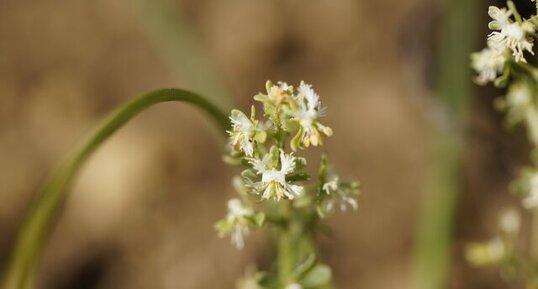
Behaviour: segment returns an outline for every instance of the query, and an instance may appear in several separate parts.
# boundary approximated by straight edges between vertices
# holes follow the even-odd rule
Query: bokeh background
[[[502,208],[518,201],[506,190],[518,167],[526,162],[528,151],[523,130],[504,131],[502,119],[492,106],[493,98],[503,92],[474,86],[463,124],[446,115],[445,103],[439,99],[440,51],[447,36],[442,28],[453,1],[409,0],[368,1],[364,0],[237,0],[37,1],[0,0],[0,268],[5,266],[18,226],[46,175],[70,148],[104,115],[119,104],[146,91],[163,87],[182,87],[208,94],[225,104],[233,103],[245,110],[268,79],[298,84],[301,79],[313,84],[329,111],[325,121],[336,133],[325,145],[339,174],[358,178],[364,187],[359,211],[337,215],[327,221],[332,226],[331,237],[319,237],[324,257],[333,268],[336,287],[347,289],[413,288],[412,260],[421,198],[431,171],[438,163],[433,147],[439,130],[454,126],[465,144],[456,173],[460,190],[455,217],[449,276],[449,288],[507,288],[494,269],[473,269],[462,260],[462,248],[470,241],[483,240],[495,233],[496,216]],[[222,143],[217,142],[217,132],[200,113],[185,105],[169,104],[151,108],[118,133],[92,159],[80,175],[46,250],[37,281],[38,288],[231,288],[248,264],[267,262],[264,237],[256,233],[243,251],[236,251],[226,239],[218,239],[212,225],[225,214],[225,201],[232,196],[231,179],[234,172],[221,161]],[[469,49],[477,50],[485,43],[488,1],[480,1],[470,27],[457,27],[464,38],[472,31]],[[531,12],[532,4],[521,0],[518,6]],[[470,87],[470,76],[458,85]],[[454,60],[467,66],[468,58]]]

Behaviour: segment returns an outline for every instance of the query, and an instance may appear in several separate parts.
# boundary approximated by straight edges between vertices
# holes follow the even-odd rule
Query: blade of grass
[[[94,131],[89,134],[72,153],[48,178],[39,192],[36,200],[26,217],[18,234],[10,262],[7,267],[3,289],[24,289],[33,288],[33,280],[42,252],[52,228],[55,224],[64,203],[69,194],[69,188],[80,169],[88,159],[105,141],[130,120],[145,109],[162,102],[184,102],[192,105],[200,109],[213,119],[223,133],[228,129],[229,123],[228,116],[221,109],[202,97],[189,91],[177,89],[161,89],[144,95],[129,102],[112,113],[101,122]]]

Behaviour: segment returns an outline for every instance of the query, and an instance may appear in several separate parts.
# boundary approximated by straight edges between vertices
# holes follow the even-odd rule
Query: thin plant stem
[[[279,229],[278,235],[278,242],[277,246],[278,254],[278,268],[279,280],[284,287],[289,281],[290,276],[293,271],[294,265],[292,257],[293,255],[292,241],[292,237],[289,230],[286,226],[285,228]]]
[[[182,77],[188,81],[188,86],[208,96],[213,96],[210,100],[224,108],[231,109],[234,103],[234,101],[217,70],[214,64],[212,64],[207,52],[187,22],[183,14],[179,1],[169,0],[138,0],[133,3],[135,3],[141,19],[141,23],[147,32],[149,38],[155,46],[161,56],[166,58],[166,62],[172,70],[178,72]],[[189,74],[182,74],[187,71]]]
[[[292,218],[290,217],[291,213],[291,203],[285,201],[281,208],[283,217],[286,221],[285,225],[278,228],[277,235],[277,265],[279,280],[282,286],[284,286],[292,280],[290,280],[295,264],[294,255],[295,255],[293,243],[293,235]]]
[[[447,273],[450,266],[450,245],[452,241],[453,222],[460,190],[460,176],[463,154],[463,125],[467,117],[471,92],[471,73],[469,67],[469,55],[473,48],[475,34],[477,9],[481,1],[457,0],[445,1],[444,13],[441,30],[438,56],[439,66],[437,84],[437,91],[439,95],[439,122],[435,123],[430,145],[432,166],[428,174],[428,179],[424,185],[421,200],[416,241],[413,260],[413,288],[420,289],[442,289],[447,287]]]
[[[106,117],[96,129],[88,135],[65,161],[50,175],[39,192],[36,201],[31,208],[24,221],[17,236],[15,247],[8,265],[4,281],[3,289],[26,289],[33,288],[33,281],[43,249],[50,233],[69,194],[69,189],[78,172],[88,159],[105,141],[130,120],[144,110],[156,104],[164,102],[185,102],[199,108],[212,118],[223,133],[229,126],[227,114],[209,101],[202,97],[189,91],[178,89],[163,89],[148,93],[127,103]]]

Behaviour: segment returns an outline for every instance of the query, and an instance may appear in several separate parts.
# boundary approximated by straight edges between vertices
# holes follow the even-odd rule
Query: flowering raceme
[[[240,197],[231,199],[228,203],[228,215],[215,225],[221,236],[230,235],[233,244],[239,249],[244,248],[244,239],[253,228],[268,228],[279,241],[276,246],[278,251],[286,256],[279,256],[278,271],[260,272],[260,274],[251,274],[240,282],[240,288],[323,288],[330,283],[330,269],[319,260],[311,239],[316,230],[318,219],[326,217],[337,204],[343,211],[348,207],[358,209],[357,197],[359,193],[359,186],[357,182],[346,182],[329,170],[328,158],[324,153],[321,158],[317,181],[308,183],[312,178],[305,170],[307,159],[294,154],[311,146],[319,146],[323,144],[323,138],[332,135],[332,129],[320,122],[326,110],[321,104],[319,95],[314,91],[311,85],[301,82],[297,90],[292,86],[284,82],[273,83],[268,81],[266,85],[266,93],[260,93],[253,97],[263,106],[263,115],[257,117],[256,108],[252,105],[250,117],[238,110],[233,110],[230,117],[231,127],[229,134],[229,152],[224,158],[227,162],[242,167],[242,173],[234,179],[234,186]],[[281,259],[287,260],[286,266]]]
[[[488,13],[492,20],[488,26],[492,31],[487,38],[487,47],[481,51],[471,55],[471,66],[477,71],[478,75],[475,80],[479,84],[483,85],[491,81],[500,80],[497,84],[501,85],[501,80],[507,77],[505,69],[506,64],[512,61],[516,63],[526,63],[524,52],[534,55],[533,48],[533,39],[536,28],[536,20],[534,16],[528,19],[522,19],[515,9],[514,5],[509,3],[510,9],[493,6],[489,7]],[[504,78],[498,79],[498,75],[504,75]]]
[[[496,87],[507,89],[506,96],[497,99],[495,106],[506,114],[506,120],[509,125],[522,125],[527,129],[528,137],[532,146],[531,160],[532,166],[521,170],[519,178],[512,183],[512,190],[519,195],[522,207],[527,210],[533,210],[534,215],[531,235],[530,248],[523,248],[519,241],[520,217],[517,210],[511,209],[502,214],[499,219],[498,233],[487,242],[469,244],[466,252],[466,256],[470,263],[478,266],[493,265],[499,266],[503,276],[511,280],[520,279],[527,282],[527,288],[537,288],[538,272],[536,268],[538,260],[538,187],[538,104],[537,98],[538,78],[538,68],[528,64],[524,54],[534,55],[533,44],[538,23],[538,16],[534,15],[527,19],[521,18],[512,1],[507,1],[507,8],[489,7],[488,13],[492,20],[489,24],[489,28],[493,30],[487,37],[487,47],[480,52],[471,54],[471,66],[479,74],[475,79],[476,83],[483,85],[492,81]]]
[[[509,11],[505,8],[500,9],[494,6],[490,6],[488,13],[493,20],[489,24],[489,28],[493,30],[499,30],[497,31],[493,31],[488,37],[488,42],[491,47],[498,51],[511,50],[515,61],[518,62],[526,62],[526,61],[523,55],[523,51],[527,51],[532,54],[535,54],[532,50],[533,44],[527,37],[534,32],[534,27],[530,22],[522,21],[514,22],[509,18],[515,12]]]

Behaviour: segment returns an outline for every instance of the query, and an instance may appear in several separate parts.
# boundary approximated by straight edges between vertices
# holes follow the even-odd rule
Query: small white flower
[[[342,211],[346,211],[348,205],[351,206],[352,209],[357,210],[358,208],[358,204],[356,199],[350,196],[346,195],[342,195],[340,198],[341,202],[340,203],[340,208]]]
[[[232,245],[233,243],[237,249],[241,250],[244,246],[244,240],[247,235],[248,237],[249,231],[248,222],[245,218],[253,216],[254,213],[252,209],[245,206],[242,201],[236,198],[228,200],[228,213],[226,218],[227,222],[234,227],[230,233]]]
[[[502,213],[499,222],[499,226],[502,232],[512,235],[516,234],[519,230],[521,225],[521,218],[517,210],[516,210],[512,208],[507,210]]]
[[[251,184],[258,193],[262,193],[262,198],[267,199],[274,198],[279,201],[283,196],[289,199],[293,199],[301,194],[303,190],[302,186],[287,183],[286,176],[294,171],[295,167],[295,160],[296,158],[291,155],[286,154],[280,149],[280,169],[276,169],[275,167],[270,167],[269,164],[271,160],[271,154],[266,154],[261,160],[257,159],[250,160],[250,162],[257,173],[262,176],[261,181],[256,183]]]
[[[337,192],[338,188],[339,188],[338,185],[339,178],[338,177],[334,177],[332,180],[323,184],[322,189],[327,195],[330,195]]]
[[[255,266],[251,265],[248,265],[246,269],[244,276],[240,278],[237,282],[236,287],[236,289],[263,289],[259,284],[259,275]]]
[[[527,119],[531,115],[534,108],[533,97],[533,93],[532,89],[528,83],[522,81],[518,81],[511,84],[506,95],[505,99],[498,102],[500,108],[506,112],[506,119],[509,124],[514,125],[519,123]]]
[[[300,284],[296,283],[292,283],[292,284],[287,285],[285,289],[303,289],[303,288]]]
[[[322,141],[320,133],[321,132],[327,136],[332,136],[332,128],[323,125],[317,120],[321,117],[324,116],[325,108],[320,107],[319,95],[315,93],[311,86],[302,81],[299,87],[296,99],[298,103],[298,111],[291,111],[292,119],[298,122],[301,128],[298,133],[301,140],[305,147],[307,147],[311,144],[314,146],[322,145]]]
[[[326,205],[326,211],[330,213],[333,209],[336,202],[339,203],[340,209],[341,210],[346,212],[348,205],[355,210],[359,209],[358,208],[358,204],[354,194],[357,192],[344,189],[340,186],[340,184],[338,176],[332,177],[332,180],[324,183],[321,190],[332,198],[328,201]]]
[[[507,49],[510,49],[516,62],[522,62],[526,63],[523,53],[525,50],[534,55],[533,49],[533,43],[527,37],[527,33],[533,33],[535,28],[530,24],[525,22],[521,24],[517,23],[512,23],[506,24],[500,28],[500,31],[494,31],[488,35],[488,45],[501,52]]]
[[[236,198],[235,198],[228,200],[228,213],[227,218],[230,222],[231,221],[239,220],[246,217],[252,216],[254,213],[252,209],[245,206],[241,200]]]
[[[487,246],[489,255],[491,259],[497,262],[503,259],[506,253],[506,249],[504,244],[500,237],[496,237],[487,242]]]
[[[512,14],[512,12],[507,10],[506,8],[499,8],[495,6],[489,6],[488,13],[489,16],[493,19],[488,25],[490,29],[495,30],[499,30],[503,28],[505,26],[511,23],[510,18]]]
[[[278,82],[278,85],[273,85],[269,88],[268,93],[268,99],[272,102],[278,105],[284,101],[293,90],[293,87],[284,82]]]
[[[252,157],[254,150],[254,142],[253,138],[256,131],[256,128],[254,124],[245,114],[238,110],[233,110],[230,118],[232,125],[232,131],[227,131],[231,139],[232,146],[236,149],[244,152],[248,156]]]
[[[538,207],[538,173],[535,173],[530,177],[529,182],[529,192],[526,198],[523,199],[523,206],[527,209],[532,209]]]
[[[507,95],[507,102],[510,107],[515,108],[524,108],[531,103],[532,94],[528,86],[523,84],[519,84],[517,85],[513,85],[511,86],[508,94]]]
[[[496,79],[498,74],[502,73],[506,60],[506,58],[502,51],[499,51],[488,47],[479,52],[471,53],[471,65],[474,70],[478,72],[478,76],[474,79],[477,84],[483,85],[487,83]]]

